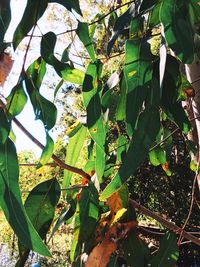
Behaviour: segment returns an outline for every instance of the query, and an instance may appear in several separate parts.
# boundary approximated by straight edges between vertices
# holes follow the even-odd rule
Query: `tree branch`
[[[88,179],[89,180],[91,179],[90,175],[85,172],[81,169],[74,167],[65,163],[61,160],[54,154],[53,153],[51,157],[58,166],[71,172],[78,174],[84,178]],[[34,137],[33,136],[16,118],[13,118],[14,123],[18,126],[21,131],[34,143],[40,148],[43,150],[44,149],[44,145],[43,145]]]
[[[182,236],[188,240],[192,241],[194,243],[200,246],[200,239],[196,237],[195,236],[190,234],[181,228],[174,224],[168,221],[159,215],[154,213],[148,209],[141,205],[139,203],[134,200],[130,199],[130,201],[131,205],[135,208],[140,212],[141,212],[147,216],[148,216],[156,220],[167,228],[176,233],[182,233]]]

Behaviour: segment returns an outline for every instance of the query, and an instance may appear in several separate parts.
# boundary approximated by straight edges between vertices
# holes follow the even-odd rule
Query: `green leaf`
[[[7,107],[10,119],[20,114],[27,102],[27,96],[25,92],[21,81],[20,83],[15,86],[12,90],[10,94],[7,98]]]
[[[54,146],[54,142],[46,130],[46,144],[44,150],[43,148],[42,154],[40,158],[39,164],[38,164],[37,168],[39,168],[43,165],[44,165],[48,162],[51,157],[53,153]]]
[[[126,115],[126,97],[127,93],[126,82],[124,75],[124,73],[122,73],[120,78],[120,86],[119,99],[116,112],[116,119],[117,121],[121,121],[125,119]]]
[[[105,129],[103,121],[101,107],[101,103],[99,93],[99,87],[98,89],[99,83],[99,73],[102,66],[99,62],[95,63],[90,63],[87,69],[83,85],[83,96],[84,104],[86,108],[87,112],[87,124],[90,134],[92,138],[103,151],[104,151],[104,147],[106,135]]]
[[[72,11],[72,9],[76,11],[79,15],[82,15],[81,8],[80,10],[79,0],[66,0],[68,1],[64,0],[48,0],[49,3],[58,3],[62,5],[70,11]]]
[[[160,19],[162,24],[164,28],[164,32],[167,43],[174,52],[177,57],[184,63],[189,64],[193,62],[194,56],[194,34],[188,16],[188,1],[168,0],[163,0],[160,9]]]
[[[60,227],[63,224],[73,216],[76,210],[76,206],[74,202],[74,199],[72,203],[72,201],[70,202],[68,208],[66,209],[65,207],[62,211],[53,228],[50,236],[47,242],[48,244],[50,240],[51,240],[53,236]]]
[[[46,130],[49,130],[53,128],[56,122],[57,114],[57,110],[54,104],[42,96],[39,91],[40,86],[45,73],[46,69],[43,65],[43,60],[42,63],[39,59],[37,60],[31,64],[27,71],[27,76],[25,79],[26,88],[30,98],[34,111],[36,119],[40,119],[43,123]]]
[[[1,143],[3,144],[5,143],[8,137],[10,130],[10,123],[9,123],[5,114],[2,108],[0,108],[0,145]]]
[[[167,232],[164,237],[163,236],[160,242],[160,246],[159,250],[149,263],[148,266],[155,267],[161,267],[165,266],[166,267],[170,267],[174,265],[177,262],[179,254],[179,249],[177,245],[177,241],[176,236],[174,233]]]
[[[140,8],[140,12],[145,13],[148,11],[150,11],[155,5],[158,1],[159,0],[143,0]]]
[[[120,135],[118,139],[118,143],[117,156],[117,160],[118,162],[122,162],[126,153],[128,146],[128,142],[127,138],[123,135]]]
[[[105,165],[105,154],[103,150],[97,145],[96,146],[96,156],[95,165],[95,169],[99,183],[102,183],[102,177],[104,173]]]
[[[98,192],[93,183],[90,182],[87,188],[84,188],[81,193],[80,198],[78,201],[75,216],[75,220],[74,235],[71,247],[70,256],[70,260],[74,261],[80,251],[79,251],[83,243],[89,241],[95,235],[93,235],[99,216],[99,209]]]
[[[57,180],[54,178],[47,181],[41,183],[36,186],[32,190],[29,194],[25,202],[24,206],[29,217],[32,223],[42,239],[45,239],[48,231],[54,218],[55,209],[60,197],[60,186]],[[26,248],[23,243],[19,242],[18,245],[19,245],[20,259],[18,264],[23,263],[27,260],[30,250]]]
[[[160,127],[160,120],[159,113],[157,108],[146,108],[144,112],[142,112],[139,118],[138,122],[138,126],[133,138],[130,144],[126,155],[124,161],[115,177],[112,180],[108,186],[106,187],[101,196],[101,199],[105,199],[107,198],[120,188],[121,185],[126,182],[127,179],[135,172],[138,167],[144,160],[147,154],[150,147],[155,139]]]
[[[84,72],[78,69],[71,68],[69,64],[59,61],[54,55],[54,49],[56,42],[57,38],[54,32],[48,32],[42,37],[41,46],[41,55],[44,60],[49,64],[53,66],[58,75],[64,80],[73,83],[80,84],[80,86],[83,82],[84,76]]]
[[[100,197],[101,200],[105,200],[118,190],[136,170],[139,166],[145,159],[151,146],[156,139],[156,137],[160,129],[160,123],[159,104],[160,100],[159,91],[159,87],[153,86],[149,88],[148,98],[146,101],[146,106],[143,112],[140,114],[137,125],[137,128],[132,138],[127,152],[124,158],[123,164],[120,166],[119,170],[115,176],[107,186]]]
[[[13,46],[15,50],[21,41],[29,32],[43,14],[47,7],[48,1],[47,3],[47,0],[40,1],[42,0],[37,0],[31,1],[33,0],[28,0],[27,3],[23,16],[20,22],[15,31],[13,39]]]
[[[151,164],[155,166],[160,166],[158,165],[163,164],[167,161],[166,157],[166,154],[164,150],[160,147],[158,147],[154,149],[149,152],[149,157]]]
[[[87,133],[87,128],[83,126],[77,125],[78,130],[74,136],[70,137],[69,143],[67,146],[67,151],[65,163],[70,165],[72,166],[76,166],[76,164],[79,158],[80,154],[81,151],[85,141]],[[73,173],[67,170],[64,170],[63,188],[65,188],[69,187]]]
[[[133,230],[124,241],[123,246],[124,256],[127,263],[130,267],[146,267],[148,263],[150,256],[150,252],[147,246],[144,242],[145,241],[141,240],[135,230]]]
[[[17,157],[15,147],[11,140],[7,139],[6,144],[0,144],[0,205],[3,210],[8,221],[21,242],[25,244],[28,248],[36,252],[45,256],[50,256],[51,254],[43,243],[41,239],[36,231],[27,215],[21,199],[21,195],[19,187],[19,183],[18,179],[19,177],[19,173]]]
[[[10,23],[11,19],[11,13],[10,4],[10,0],[4,0],[0,2],[0,30],[1,28],[0,35],[0,45],[1,47],[4,40],[4,36]],[[0,52],[2,52],[1,49]]]
[[[60,71],[60,74],[63,79],[64,80],[68,82],[74,83],[80,85],[82,85],[84,80],[85,73],[82,71],[78,69],[75,69],[69,68],[67,65],[65,69]]]
[[[130,136],[132,135],[135,129],[138,117],[139,114],[142,108],[143,103],[146,97],[149,90],[150,84],[152,79],[153,69],[152,59],[152,55],[150,51],[150,46],[146,39],[138,39],[134,40],[128,40],[126,43],[126,47],[125,64],[124,73],[126,81],[127,87],[127,94],[126,115],[127,131]]]
[[[88,25],[87,23],[83,23],[79,21],[78,26],[76,32],[79,38],[84,45],[89,55],[93,62],[94,61],[96,60],[96,59],[93,43],[92,39],[90,38],[89,33]]]
[[[109,42],[107,48],[107,55],[109,55],[116,40],[122,31],[130,24],[132,19],[136,16],[137,16],[139,12],[140,2],[141,1],[137,1],[134,3],[132,3],[125,13],[124,13],[119,17],[117,19],[114,26],[113,33],[113,34],[110,41]]]
[[[150,28],[154,28],[156,26],[160,24],[160,19],[159,14],[160,10],[161,2],[160,2],[156,4],[151,11],[149,17],[148,21],[148,25]]]
[[[163,82],[162,103],[166,113],[168,117],[178,125],[182,131],[186,134],[189,132],[191,126],[187,116],[180,102],[177,101],[179,93],[179,89],[181,85],[181,76],[179,68],[179,64],[175,58],[171,56],[168,55],[167,58],[165,74]]]
[[[64,82],[64,81],[62,78],[59,83],[57,85],[54,92],[54,102],[56,97],[56,96],[59,90],[62,86]]]

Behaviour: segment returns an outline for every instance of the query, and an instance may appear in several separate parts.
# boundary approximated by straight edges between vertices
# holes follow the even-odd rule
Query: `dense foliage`
[[[188,188],[191,200],[186,206],[193,208],[195,188],[199,162],[191,162],[192,173],[187,167],[188,177],[175,170],[177,142],[175,145],[176,133],[182,140],[181,150],[186,145],[183,163],[189,165],[189,153],[195,153],[195,143],[186,139],[192,127],[190,120],[180,102],[194,96],[194,89],[182,70],[186,64],[192,64],[199,48],[194,40],[199,34],[200,10],[199,1],[191,0],[176,1],[172,0],[151,0],[119,1],[111,6],[107,14],[95,14],[91,23],[85,22],[78,0],[68,1],[28,0],[23,16],[16,29],[13,37],[12,46],[15,52],[24,38],[29,38],[20,75],[17,84],[11,89],[8,98],[1,97],[0,122],[0,202],[3,212],[18,238],[19,259],[15,266],[24,266],[31,250],[47,257],[51,255],[44,241],[52,224],[54,233],[62,223],[73,224],[73,235],[70,252],[70,261],[73,266],[120,266],[124,263],[128,266],[173,266],[177,261],[183,237],[199,245],[199,238],[184,232],[189,219],[179,218],[181,211],[170,213],[160,196],[156,196],[156,191],[163,190],[164,178],[168,192],[163,193],[166,197],[166,206],[178,200],[174,196],[177,192],[174,188],[188,179]],[[56,124],[57,116],[57,106],[42,95],[41,90],[46,72],[50,64],[61,80],[54,90],[55,97],[64,83],[71,84],[71,89],[80,97],[79,104],[80,119],[69,123],[64,135],[69,137],[65,162],[62,155],[53,155],[54,145],[50,132]],[[35,185],[23,204],[19,183],[19,165],[12,133],[12,122],[17,124],[31,140],[44,149],[36,168],[40,171],[52,160],[65,171],[49,172],[49,178]],[[44,14],[50,2],[61,5],[68,9],[69,19],[73,15],[76,21],[76,26],[62,33],[49,32],[41,33],[40,44],[40,55],[26,68],[26,60],[38,21]],[[135,208],[156,219],[166,227],[157,251],[152,252],[138,234],[138,220]],[[23,111],[29,97],[36,119],[43,123],[46,136],[46,144],[44,148],[15,117]],[[11,18],[10,1],[0,1],[0,45],[2,66],[8,56],[5,51],[8,45],[3,41]],[[75,33],[78,39],[73,39],[60,56],[54,52],[58,36],[67,33]],[[70,49],[77,41],[82,54],[83,66],[74,63],[70,55]],[[130,198],[129,189],[132,197],[141,201],[148,197],[148,207],[165,214],[166,219],[156,216]],[[142,181],[150,176],[154,167],[159,168],[156,179],[160,180],[160,184],[151,178],[153,185],[144,186],[149,181]],[[1,84],[3,85],[8,71],[5,66],[0,69]],[[55,209],[60,201],[62,210],[58,219],[54,222]],[[153,201],[159,201],[156,209]],[[181,227],[170,223],[171,219]],[[153,43],[156,37],[156,48]],[[194,176],[194,186],[191,182]]]

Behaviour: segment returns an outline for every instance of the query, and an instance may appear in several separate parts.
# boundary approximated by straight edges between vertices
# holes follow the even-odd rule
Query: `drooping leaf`
[[[103,182],[102,181],[102,177],[104,173],[105,167],[105,154],[103,150],[97,145],[96,146],[96,156],[95,165],[95,169],[99,183]]]
[[[123,135],[120,135],[118,139],[118,143],[117,156],[117,160],[118,162],[122,162],[126,153],[128,146],[128,142],[127,138]]]
[[[105,199],[112,195],[115,191],[119,189],[122,184],[126,182],[130,175],[134,173],[139,165],[143,162],[147,154],[150,147],[155,139],[160,127],[160,122],[159,113],[157,108],[150,108],[152,109],[147,109],[143,112],[141,114],[139,118],[138,123],[137,129],[135,132],[133,140],[131,142],[124,160],[124,162],[121,166],[118,172],[107,187],[106,187],[101,196],[101,199]]]
[[[144,242],[144,241],[139,238],[135,230],[133,230],[124,241],[123,246],[124,254],[125,260],[126,258],[127,264],[131,267],[146,267],[148,263],[150,256],[150,252],[147,246]]]
[[[154,149],[149,152],[149,157],[151,164],[155,166],[160,166],[158,165],[163,164],[167,161],[165,151],[160,147],[158,147]]]
[[[163,1],[160,8],[160,19],[162,24],[164,28],[165,37],[168,45],[172,49],[175,54],[183,63],[187,63],[189,64],[193,62],[194,56],[194,36],[193,32],[188,16],[188,1],[181,1],[167,0]]]
[[[3,109],[1,107],[0,110],[0,145],[1,143],[3,144],[5,143],[8,137],[10,130],[10,124],[5,114]]]
[[[127,185],[122,185],[119,190],[114,193],[109,197],[107,201],[112,215],[115,215],[117,211],[123,208],[126,208],[128,204],[129,194],[129,193]]]
[[[155,256],[153,257],[148,266],[155,267],[161,267],[166,266],[164,267],[169,267],[173,266],[177,262],[179,254],[179,248],[178,250],[176,235],[173,233],[169,232],[165,234],[165,236],[161,239],[160,243],[160,247],[159,250]]]
[[[89,32],[88,25],[87,23],[83,23],[79,21],[78,26],[76,32],[79,38],[85,47],[89,55],[93,62],[94,61],[96,60],[96,59],[93,43],[91,38],[90,37]]]
[[[56,44],[57,37],[56,37],[55,33],[51,32],[47,32],[42,38],[41,45],[41,55],[44,60],[49,64],[53,66],[58,75],[64,80],[72,83],[81,84],[83,83],[84,76],[84,72],[78,69],[72,68],[68,63],[64,63],[56,58],[54,54],[54,48]]]
[[[120,167],[119,170],[115,176],[107,186],[100,197],[101,200],[104,200],[111,196],[115,192],[116,192],[136,170],[140,164],[144,161],[151,146],[155,140],[158,133],[160,129],[160,125],[159,102],[160,104],[159,88],[158,86],[153,86],[149,88],[148,97],[146,101],[146,106],[143,112],[140,114],[137,125],[137,128],[129,145],[128,150]]]
[[[55,100],[55,99],[59,90],[62,86],[64,82],[64,81],[62,78],[59,83],[57,85],[54,92],[54,102]]]
[[[64,208],[61,213],[55,224],[53,228],[50,236],[47,242],[48,244],[49,242],[52,238],[56,232],[60,227],[62,224],[66,223],[67,219],[68,220],[74,215],[76,207],[74,201],[74,200],[69,203],[68,208]]]
[[[99,61],[94,63],[90,63],[87,69],[83,85],[83,98],[87,113],[87,126],[89,131],[92,138],[96,143],[98,147],[96,147],[96,170],[98,178],[100,182],[104,171],[105,165],[105,155],[104,148],[106,136],[106,133],[102,115],[101,102],[99,92],[101,88],[101,84],[99,84],[99,78],[101,71],[102,66]]]
[[[107,48],[107,54],[109,55],[116,40],[120,34],[130,23],[133,18],[137,15],[138,15],[141,2],[141,1],[138,0],[133,3],[132,3],[125,13],[124,13],[119,17],[117,19],[114,26],[113,33],[113,34],[110,41],[109,42]]]
[[[153,8],[150,13],[148,20],[148,26],[151,28],[153,28],[159,24],[160,24],[160,19],[159,14],[161,2],[158,2]]]
[[[19,44],[22,40],[29,32],[43,14],[47,7],[48,1],[46,0],[40,1],[42,0],[37,0],[31,1],[33,0],[28,0],[27,3],[23,16],[20,22],[15,31],[13,39],[13,46],[15,50]]]
[[[58,181],[54,178],[49,180],[48,180],[39,184],[35,187],[32,190],[29,194],[26,200],[24,205],[27,213],[32,223],[42,239],[45,238],[53,220],[56,206],[60,197],[60,187]],[[18,263],[19,264],[26,261],[28,257],[30,251],[23,243],[19,242],[20,259]]]
[[[80,199],[78,200],[77,207],[75,215],[75,222],[74,235],[71,248],[70,255],[71,260],[74,261],[80,251],[83,242],[87,242],[93,236],[93,232],[95,228],[99,215],[99,207],[98,192],[93,183],[89,183],[88,187],[84,188],[81,193],[80,195]]]
[[[40,158],[39,164],[38,164],[37,168],[39,168],[43,165],[44,165],[48,162],[51,157],[53,153],[54,145],[54,143],[48,132],[46,130],[46,144],[44,150],[43,148],[42,154]]]
[[[37,60],[31,64],[27,71],[27,76],[25,80],[26,88],[30,98],[34,111],[36,119],[40,119],[43,122],[45,129],[49,130],[52,129],[55,124],[57,116],[57,110],[54,104],[41,95],[39,91],[40,86],[46,70],[41,59]]]
[[[15,86],[12,90],[10,94],[7,98],[7,108],[9,116],[10,117],[12,118],[20,114],[24,107],[27,102],[27,96],[25,92],[21,81],[20,83]]]
[[[128,40],[126,43],[126,49],[125,64],[124,73],[126,81],[127,87],[126,119],[127,127],[127,131],[130,136],[132,135],[135,129],[138,117],[139,114],[142,108],[143,103],[149,90],[150,84],[152,79],[153,69],[152,59],[152,55],[150,51],[150,46],[146,39],[136,39],[134,40]]]
[[[2,50],[3,46],[4,36],[8,27],[10,23],[11,17],[10,0],[2,0],[0,3],[0,30],[1,28],[0,35],[0,52],[4,51]]]
[[[80,10],[79,0],[66,0],[68,1],[62,0],[48,0],[49,3],[58,3],[62,5],[68,9],[70,11],[75,10],[78,14],[82,15],[81,8]]]
[[[179,64],[174,57],[168,55],[167,57],[166,68],[165,74],[163,82],[162,103],[165,109],[165,111],[169,118],[175,122],[185,134],[187,134],[191,127],[185,112],[181,104],[177,99],[178,99],[179,89],[181,85],[181,76],[179,68]]]
[[[119,121],[123,121],[121,120],[125,119],[126,115],[126,99],[127,93],[126,95],[127,91],[126,82],[124,75],[124,73],[122,73],[120,79],[120,90],[118,103],[116,113],[116,120]]]
[[[81,125],[81,128],[79,123],[77,127],[78,129],[78,131],[71,137],[67,146],[67,151],[65,163],[70,165],[72,166],[76,166],[76,164],[80,155],[86,136],[87,132],[87,128]],[[65,188],[69,187],[73,173],[67,170],[64,170],[63,188]]]
[[[99,73],[102,66],[99,62],[95,63],[90,63],[87,69],[83,85],[83,96],[84,104],[86,108],[87,112],[87,124],[90,134],[93,139],[102,150],[104,150],[105,137],[106,137],[105,129],[103,121],[101,107],[101,103],[99,94],[98,90],[99,77]]]
[[[18,180],[19,176],[19,172],[16,151],[14,145],[11,140],[7,139],[6,144],[0,144],[0,198],[0,204],[8,221],[21,242],[25,244],[28,248],[45,256],[50,256],[50,253],[44,244],[36,231],[27,215],[24,207],[22,203]]]

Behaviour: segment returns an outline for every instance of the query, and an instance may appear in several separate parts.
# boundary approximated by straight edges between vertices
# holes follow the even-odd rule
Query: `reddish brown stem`
[[[90,180],[90,175],[85,172],[81,169],[74,167],[65,163],[61,160],[54,154],[52,154],[52,158],[57,165],[62,168],[72,172],[78,174],[84,178]],[[13,118],[14,123],[18,126],[21,131],[34,143],[40,148],[43,150],[44,149],[44,145],[39,142],[19,121],[15,118]]]

